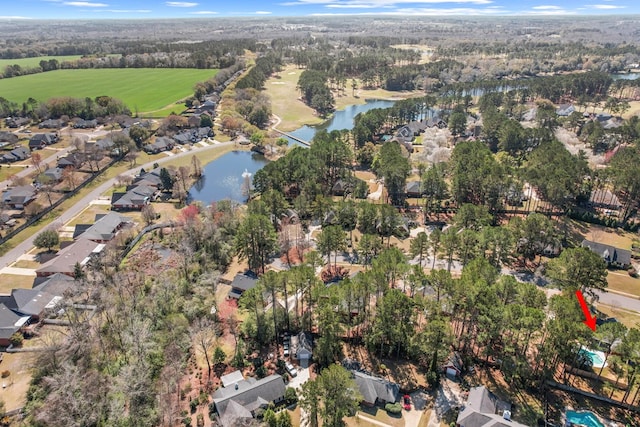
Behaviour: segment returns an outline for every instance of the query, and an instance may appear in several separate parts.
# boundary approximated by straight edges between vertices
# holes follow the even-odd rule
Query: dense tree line
[[[326,115],[334,110],[334,98],[327,84],[328,76],[326,72],[314,70],[306,70],[301,73],[297,86],[302,94],[302,97],[306,104],[317,111],[321,115]]]
[[[236,84],[236,88],[241,89],[253,88],[254,89],[259,90],[263,89],[264,83],[271,75],[273,73],[279,70],[282,65],[281,59],[274,55],[265,55],[257,59],[255,64],[246,75],[241,78]]]

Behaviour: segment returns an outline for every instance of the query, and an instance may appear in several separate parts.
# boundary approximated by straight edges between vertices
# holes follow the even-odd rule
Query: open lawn
[[[614,291],[619,291],[628,294],[634,295],[640,297],[640,278],[635,278],[630,276],[626,271],[622,270],[609,270],[607,276],[608,288]]]
[[[120,99],[134,112],[145,112],[149,115],[157,110],[162,110],[162,114],[177,101],[189,96],[193,93],[193,86],[198,82],[213,77],[218,70],[182,69],[144,69],[99,69],[77,70],[60,70],[0,80],[0,91],[6,99],[20,103],[31,97],[40,101],[55,97],[68,96],[82,98],[89,97],[93,98],[105,95]],[[175,105],[174,111],[178,112],[182,110],[181,106]]]
[[[10,294],[12,289],[31,289],[35,278],[35,276],[18,275],[10,274],[0,274],[0,294]]]
[[[4,68],[10,65],[18,65],[23,68],[33,68],[38,67],[42,60],[48,61],[54,59],[61,63],[65,61],[73,61],[81,58],[81,55],[70,55],[68,56],[45,56],[28,58],[8,59],[0,59],[0,71],[4,70]]]
[[[599,303],[596,308],[601,312],[611,317],[615,317],[619,322],[623,324],[629,328],[636,328],[640,327],[640,314],[635,312],[623,309],[619,307],[614,307],[606,305]]]

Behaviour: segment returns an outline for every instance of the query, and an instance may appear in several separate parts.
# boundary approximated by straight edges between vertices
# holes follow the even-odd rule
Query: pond
[[[377,108],[388,108],[393,106],[395,102],[387,100],[367,100],[365,104],[347,106],[346,108],[335,112],[331,118],[323,123],[315,126],[310,126],[306,125],[289,133],[306,141],[311,141],[318,130],[326,130],[330,132],[334,130],[352,129],[354,125],[354,119],[359,114]],[[289,143],[296,143],[291,138]]]
[[[209,163],[203,169],[204,176],[189,190],[190,201],[199,201],[206,205],[212,202],[226,199],[230,199],[241,202],[246,201],[246,196],[243,192],[243,173],[248,172],[252,176],[269,161],[263,156],[256,153],[244,151],[232,151]],[[342,110],[336,111],[330,120],[318,126],[304,126],[290,133],[309,142],[320,128],[328,131],[346,129],[351,129],[354,124],[354,119],[357,114],[376,108],[390,108],[395,101],[369,100],[365,104],[349,106]]]
[[[635,80],[639,78],[640,78],[640,73],[632,72],[631,73],[621,74],[611,74],[612,79],[615,80]]]
[[[246,151],[232,151],[209,163],[203,169],[203,177],[193,185],[189,191],[190,201],[199,201],[207,205],[212,202],[227,199],[243,202],[246,201],[246,194],[243,194],[243,184],[245,180],[242,175],[247,171],[252,176],[268,162],[262,154]]]

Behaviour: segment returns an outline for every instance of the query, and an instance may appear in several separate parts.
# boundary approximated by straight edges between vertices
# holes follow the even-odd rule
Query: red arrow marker
[[[583,312],[586,318],[583,322],[591,329],[595,332],[596,330],[596,317],[594,316],[592,317],[589,309],[588,308],[581,291],[577,289],[576,294],[579,302]]]

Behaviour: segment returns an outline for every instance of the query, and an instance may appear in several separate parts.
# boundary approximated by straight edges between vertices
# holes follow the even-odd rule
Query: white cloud
[[[597,4],[595,5],[586,5],[589,7],[596,9],[606,10],[617,9],[622,9],[626,7],[624,6],[613,5],[601,4]]]
[[[181,7],[185,8],[194,7],[199,5],[199,3],[193,2],[172,1],[167,1],[166,3],[165,1],[165,5],[172,7]]]
[[[538,10],[563,10],[563,8],[558,6],[552,5],[538,5],[540,6],[535,6],[531,9]]]
[[[99,8],[103,7],[107,7],[110,5],[103,3],[98,3],[83,1],[66,1],[62,3],[64,5],[78,7],[94,7]]]
[[[270,11],[256,11],[255,14],[260,15],[269,15],[273,13]]]
[[[0,20],[25,20],[34,19],[30,17],[20,16],[4,16],[0,15]]]
[[[198,15],[214,15],[219,13],[215,11],[196,11],[194,12],[189,12],[189,14]]]
[[[549,16],[555,16],[570,15],[575,14],[575,12],[566,10],[564,9],[550,9],[546,10],[539,10],[525,11],[524,14],[526,15]]]

